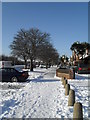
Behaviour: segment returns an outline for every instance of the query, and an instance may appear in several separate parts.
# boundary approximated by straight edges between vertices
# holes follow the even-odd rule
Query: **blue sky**
[[[11,3],[7,2],[2,4],[2,53],[8,55],[9,55],[11,51],[9,47],[9,46],[13,40],[13,38],[17,32],[18,31],[22,28],[28,29],[33,27],[38,28],[43,32],[46,32],[51,34],[51,39],[54,46],[58,51],[60,55],[62,55],[64,54],[68,56],[71,56],[71,52],[70,48],[72,43],[73,45],[73,42],[78,41],[82,42],[84,41],[88,42],[88,3],[86,2],[75,2],[77,3],[71,2],[66,2],[52,3],[47,2],[43,3],[38,2],[38,3],[27,2],[25,3],[21,2],[16,3],[16,2]]]

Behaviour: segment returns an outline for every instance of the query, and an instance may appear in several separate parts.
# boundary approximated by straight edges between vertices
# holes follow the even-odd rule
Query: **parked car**
[[[0,68],[0,82],[25,82],[28,77],[29,76],[27,71],[22,71],[14,69],[16,68],[10,67],[6,67],[4,68]]]
[[[70,67],[66,65],[63,65],[59,66],[59,69],[69,69]]]
[[[78,68],[77,73],[80,74],[90,74],[90,65],[89,64],[85,64],[81,63],[83,64],[78,64]]]
[[[46,65],[42,64],[38,67],[42,68],[46,68]]]

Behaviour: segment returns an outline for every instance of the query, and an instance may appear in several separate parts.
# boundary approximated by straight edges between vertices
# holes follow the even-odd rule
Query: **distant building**
[[[8,67],[12,66],[12,61],[0,61],[0,68]]]
[[[79,54],[77,55],[75,51],[76,50],[72,51],[72,58],[71,56],[73,63],[73,65],[77,65],[80,60],[81,62],[82,56],[81,54]],[[87,61],[90,56],[90,48],[87,48],[85,51],[85,53],[83,55],[83,59],[86,59],[87,57]]]

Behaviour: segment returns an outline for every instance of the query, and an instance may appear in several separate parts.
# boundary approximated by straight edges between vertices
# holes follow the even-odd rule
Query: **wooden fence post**
[[[67,80],[64,80],[64,89],[66,85],[67,84]]]
[[[68,84],[66,84],[65,89],[65,95],[69,95],[70,85]]]
[[[74,105],[73,118],[73,120],[83,120],[83,115],[82,108],[82,104],[79,102],[75,103]]]
[[[75,102],[75,91],[71,89],[70,88],[69,95],[68,102],[68,106],[73,106]]]

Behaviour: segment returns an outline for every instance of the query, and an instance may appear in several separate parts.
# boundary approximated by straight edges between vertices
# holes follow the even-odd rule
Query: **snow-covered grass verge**
[[[69,107],[68,104],[68,96],[65,96],[65,90],[60,79],[60,78],[55,77],[55,73],[56,67],[53,67],[48,69],[42,68],[34,69],[34,72],[29,72],[29,76],[30,75],[27,82],[23,83],[0,83],[0,98],[1,96],[0,103],[0,118],[6,117],[7,118],[72,118],[73,116],[73,107]],[[77,79],[68,81],[71,87],[71,88],[75,90],[76,100],[77,101],[81,102],[83,106],[83,114],[84,118],[87,118],[88,116],[88,79],[78,79],[78,76]]]

